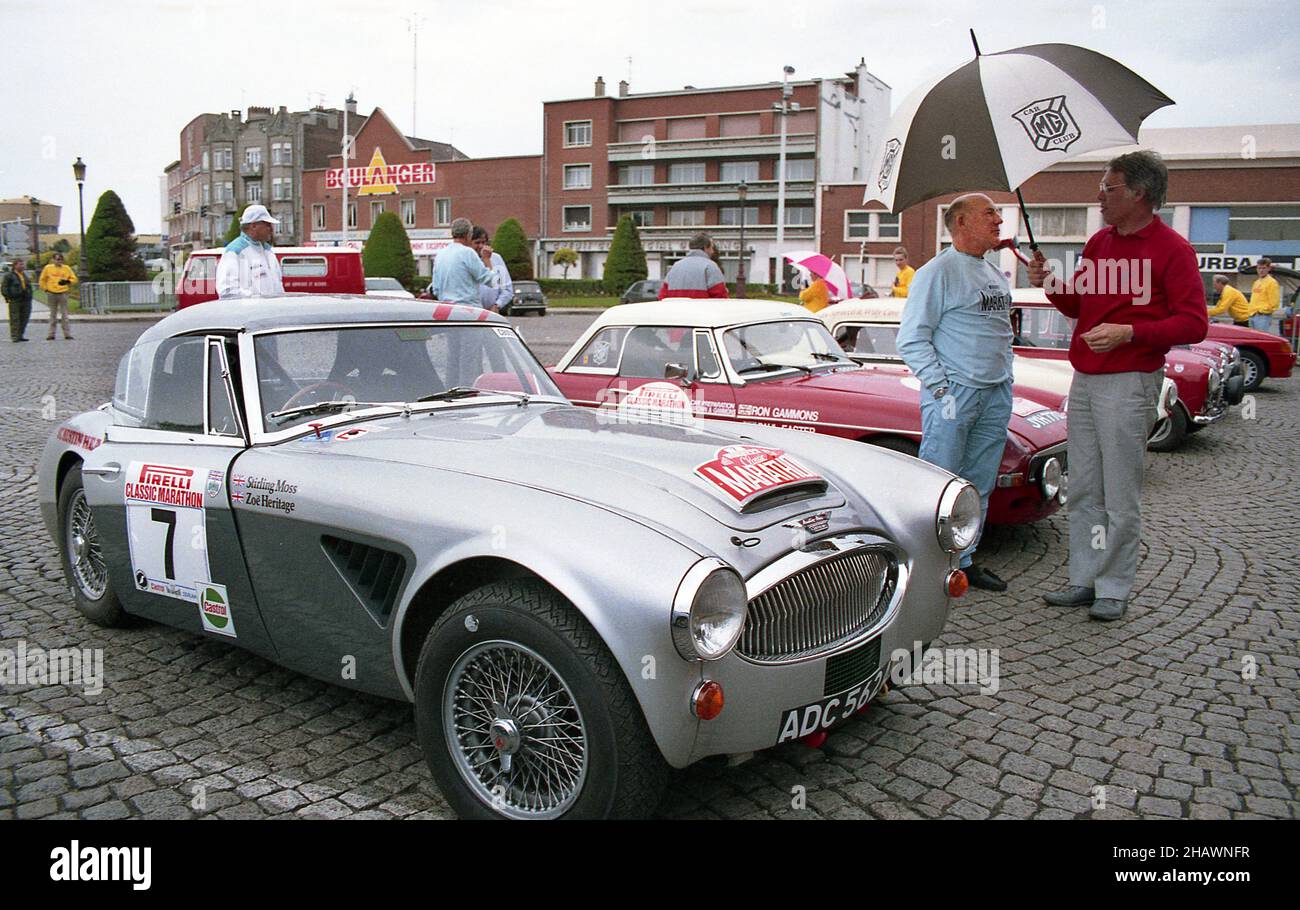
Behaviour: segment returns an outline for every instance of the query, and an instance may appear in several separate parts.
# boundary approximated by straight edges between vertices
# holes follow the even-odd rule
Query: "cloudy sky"
[[[589,95],[597,74],[615,91],[619,79],[629,79],[634,92],[778,81],[784,64],[795,66],[797,79],[842,74],[864,56],[871,71],[892,86],[895,106],[916,86],[971,58],[968,28],[974,27],[984,52],[1043,42],[1077,43],[1109,55],[1139,72],[1178,103],[1147,120],[1151,127],[1293,122],[1300,107],[1300,18],[1287,13],[1285,4],[1159,0],[1027,0],[1006,4],[960,0],[693,0],[481,0],[475,4],[408,0],[330,0],[255,2],[156,0],[0,0],[4,117],[0,135],[0,199],[29,194],[64,205],[62,231],[77,230],[76,191],[70,165],[78,155],[88,163],[87,219],[99,193],[111,188],[122,196],[139,232],[160,231],[159,175],[179,154],[179,131],[195,114],[264,105],[300,110],[319,102],[338,107],[351,89],[363,113],[380,105],[408,131],[412,115],[412,43],[407,21],[419,14],[417,134],[452,142],[472,157],[541,153],[541,101]]]

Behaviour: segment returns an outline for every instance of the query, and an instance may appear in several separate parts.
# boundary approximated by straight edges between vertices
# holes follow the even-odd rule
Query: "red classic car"
[[[1165,450],[1176,448],[1184,436],[1219,420],[1226,414],[1229,404],[1238,402],[1245,390],[1233,355],[1225,345],[1203,344],[1172,349],[1166,357],[1165,375],[1177,385],[1177,401],[1171,410]],[[1013,305],[1012,320],[1018,331],[1014,349],[1018,356],[1066,360],[1075,321],[1064,316],[1049,303],[1041,288],[1012,289]]]
[[[1244,391],[1252,391],[1258,388],[1266,378],[1287,378],[1291,376],[1297,356],[1285,338],[1255,329],[1211,321],[1207,340],[1233,346],[1240,352],[1244,374]]]
[[[778,302],[750,300],[669,300],[610,307],[588,328],[550,373],[559,387],[574,404],[608,410],[613,418],[675,420],[715,419],[762,424],[859,440],[915,455],[921,433],[918,381],[901,371],[890,375],[864,370],[843,353],[823,323],[802,307]],[[997,486],[990,500],[988,523],[1031,523],[1054,513],[1065,498],[1066,416],[1039,402],[1016,395]]]

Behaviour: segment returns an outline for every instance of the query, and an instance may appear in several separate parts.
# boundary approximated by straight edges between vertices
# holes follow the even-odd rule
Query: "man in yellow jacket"
[[[67,294],[70,288],[79,282],[73,270],[64,264],[64,256],[60,253],[55,253],[51,262],[45,266],[39,277],[38,285],[46,293],[48,309],[50,313],[47,340],[55,340],[56,323],[61,316],[63,333],[66,340],[72,340],[69,324]]]
[[[1256,267],[1258,277],[1252,286],[1250,301],[1253,312],[1250,318],[1250,327],[1264,331],[1272,331],[1272,314],[1278,310],[1281,296],[1278,282],[1270,275],[1272,263],[1267,257],[1261,257],[1258,261]]]
[[[1227,313],[1237,326],[1248,326],[1250,317],[1254,311],[1252,305],[1241,292],[1231,285],[1229,277],[1222,274],[1216,274],[1213,279],[1215,289],[1220,295],[1216,306],[1209,310],[1208,315],[1213,316]]]

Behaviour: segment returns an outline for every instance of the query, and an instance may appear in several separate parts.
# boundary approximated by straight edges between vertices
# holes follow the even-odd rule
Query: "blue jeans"
[[[1256,314],[1249,317],[1249,324],[1250,328],[1272,333],[1273,327],[1273,320],[1271,315],[1267,314]]]
[[[1007,429],[1012,410],[1011,381],[995,386],[981,389],[953,383],[944,397],[936,400],[927,388],[921,388],[922,439],[919,454],[920,458],[952,472],[973,484],[981,497],[981,527],[974,543],[961,554],[961,568],[970,567],[982,532],[990,495],[995,486],[999,468],[1007,442]]]

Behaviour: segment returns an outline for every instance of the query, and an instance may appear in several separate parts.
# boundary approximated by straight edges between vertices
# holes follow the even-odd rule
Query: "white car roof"
[[[274,252],[281,255],[289,254],[294,255],[319,255],[323,254],[336,255],[347,253],[355,253],[359,255],[360,251],[351,248],[333,247],[311,247],[273,246]],[[225,250],[224,246],[197,250],[193,251],[190,255],[191,258],[195,256],[220,256]]]
[[[842,322],[851,321],[894,323],[899,322],[906,300],[902,298],[894,298],[864,299],[852,298],[840,303],[831,305],[821,310],[817,315],[829,325],[833,326]]]
[[[605,310],[593,325],[593,329],[613,325],[663,325],[687,327],[717,328],[742,323],[776,319],[799,318],[816,318],[807,309],[799,305],[778,301],[747,299],[723,299],[670,298],[659,301],[618,305]]]

